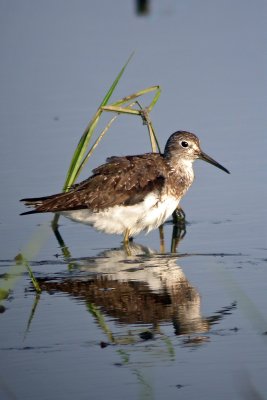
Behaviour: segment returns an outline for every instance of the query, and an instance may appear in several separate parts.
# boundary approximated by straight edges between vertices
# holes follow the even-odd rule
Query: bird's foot
[[[179,243],[184,237],[186,234],[186,217],[185,213],[182,209],[181,207],[177,207],[177,208],[172,215],[173,217],[173,230],[172,239],[171,252],[177,252],[177,248]]]
[[[186,215],[182,208],[178,206],[175,211],[174,211],[172,215],[173,219],[173,223],[175,224],[184,223],[185,225],[186,219]]]

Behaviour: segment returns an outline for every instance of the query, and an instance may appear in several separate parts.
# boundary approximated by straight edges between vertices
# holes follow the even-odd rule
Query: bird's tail
[[[23,202],[27,207],[35,208],[33,210],[21,213],[20,215],[25,215],[43,212],[46,212],[38,210],[38,207],[42,206],[44,203],[52,199],[58,195],[52,195],[50,196],[41,197],[33,198],[24,198],[19,201]]]

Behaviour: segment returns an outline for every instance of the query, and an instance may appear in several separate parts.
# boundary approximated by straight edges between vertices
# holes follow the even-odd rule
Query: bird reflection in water
[[[149,248],[133,243],[129,243],[131,253],[130,257],[124,246],[117,249],[111,249],[100,253],[98,257],[74,259],[70,260],[72,266],[71,277],[67,276],[59,278],[54,277],[39,279],[39,283],[42,289],[50,293],[62,292],[78,299],[83,300],[96,319],[100,317],[112,318],[118,326],[127,326],[127,332],[133,325],[148,326],[151,333],[147,338],[151,338],[160,332],[160,326],[172,324],[175,335],[187,335],[185,343],[200,344],[208,338],[203,334],[209,331],[212,324],[217,323],[234,308],[235,304],[225,308],[208,317],[201,316],[201,298],[196,288],[191,285],[181,268],[176,264],[181,256],[177,254],[159,254]],[[109,335],[109,340],[116,342],[114,335]],[[201,336],[190,338],[194,334],[202,334]]]

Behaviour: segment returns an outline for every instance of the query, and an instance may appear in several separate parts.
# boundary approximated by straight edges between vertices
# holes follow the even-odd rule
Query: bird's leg
[[[129,243],[130,243],[131,240],[132,242],[132,238],[130,237],[130,233],[129,229],[126,229],[124,233],[123,244],[126,252],[128,256],[131,256],[131,252]]]
[[[173,230],[172,237],[171,252],[177,252],[177,247],[179,243],[184,237],[186,233],[186,225],[185,214],[181,207],[179,207],[174,211],[173,216]]]
[[[182,208],[179,205],[175,210],[172,215],[173,219],[173,223],[175,224],[180,223],[185,223],[186,215]]]
[[[160,225],[159,229],[160,241],[160,253],[163,254],[165,253],[165,245],[164,234],[164,230],[163,225]]]
[[[123,243],[125,244],[129,244],[130,236],[129,237],[130,233],[130,232],[128,228],[127,228],[124,233]]]
[[[185,227],[181,229],[182,228],[178,225],[174,225],[173,228],[172,238],[171,247],[171,253],[176,253],[177,251],[177,247],[180,242],[184,237],[186,233]]]

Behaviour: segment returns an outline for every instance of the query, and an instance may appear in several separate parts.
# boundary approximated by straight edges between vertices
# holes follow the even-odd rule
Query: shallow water
[[[1,286],[10,285],[12,289],[0,309],[0,351],[1,355],[0,398],[11,399],[100,399],[107,397],[114,399],[208,399],[266,399],[266,378],[267,366],[266,259],[266,139],[263,133],[266,125],[265,104],[266,92],[265,11],[263,3],[188,1],[154,2],[150,16],[142,18],[135,16],[133,4],[122,1],[115,7],[109,2],[91,5],[82,1],[74,2],[21,3],[17,1],[1,5],[1,77],[0,111],[1,141],[0,174],[2,210],[0,224],[1,245],[0,270]],[[230,176],[203,162],[195,162],[196,181],[182,202],[187,221],[185,236],[172,247],[173,226],[171,222],[164,225],[165,249],[160,246],[159,231],[139,235],[126,253],[117,236],[102,234],[62,218],[57,238],[49,227],[51,215],[18,216],[24,209],[18,200],[23,197],[49,194],[58,191],[62,185],[72,152],[83,130],[111,82],[133,49],[137,51],[113,98],[120,98],[150,85],[161,84],[163,92],[152,118],[162,148],[170,133],[178,129],[191,130],[199,135],[204,150],[231,171]],[[96,152],[84,175],[110,155],[131,154],[149,151],[149,143],[145,129],[136,118],[122,117],[112,129]],[[40,296],[34,293],[27,271],[13,259],[21,250],[29,257],[30,265],[43,290]]]

